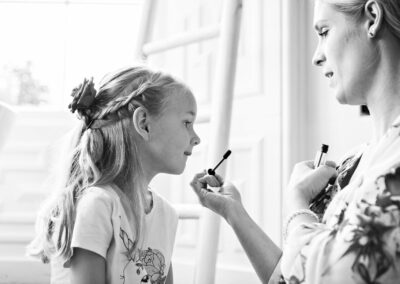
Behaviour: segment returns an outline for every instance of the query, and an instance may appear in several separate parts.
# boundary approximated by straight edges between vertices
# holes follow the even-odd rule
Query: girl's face
[[[155,173],[181,174],[185,168],[187,159],[192,153],[192,148],[200,143],[200,139],[194,130],[193,126],[196,118],[197,108],[196,102],[194,96],[189,92],[181,90],[177,90],[168,97],[163,114],[156,118],[151,118],[150,125],[151,129],[149,138],[148,151],[150,158],[149,162]]]
[[[318,0],[315,2],[314,17],[314,25],[319,38],[319,42],[314,54],[313,63],[318,66],[322,67],[323,73],[328,79],[330,87],[334,89],[336,97],[340,103],[353,105],[366,104],[366,97],[373,79],[374,70],[376,70],[376,54],[369,43],[368,33],[365,22],[362,20],[358,23],[353,19],[346,15],[335,10],[332,5],[328,4],[325,0]]]

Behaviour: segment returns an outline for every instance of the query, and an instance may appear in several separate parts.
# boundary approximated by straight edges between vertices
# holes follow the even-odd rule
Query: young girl
[[[121,70],[105,78],[98,91],[95,90],[92,80],[86,80],[77,88],[73,90],[73,100],[69,107],[72,112],[76,112],[82,122],[76,134],[74,149],[65,172],[66,179],[60,190],[44,209],[42,214],[41,231],[30,247],[30,254],[42,257],[43,262],[51,261],[52,283],[172,283],[172,270],[170,262],[177,225],[177,214],[168,202],[147,187],[151,181],[158,173],[181,174],[184,170],[187,158],[191,155],[193,147],[199,144],[200,140],[193,128],[197,109],[195,99],[188,87],[170,76],[159,72],[153,72],[142,67],[134,67]]]

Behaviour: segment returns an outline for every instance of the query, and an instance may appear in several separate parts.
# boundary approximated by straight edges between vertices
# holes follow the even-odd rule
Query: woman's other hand
[[[208,175],[205,170],[203,172],[196,174],[190,184],[193,189],[198,197],[200,202],[203,206],[208,208],[224,218],[229,222],[229,217],[233,211],[235,211],[237,207],[242,207],[241,198],[240,194],[236,187],[231,183],[224,183],[222,177],[218,175]],[[217,191],[213,191],[207,187],[209,186],[218,188]]]
[[[308,208],[311,200],[322,190],[326,187],[330,179],[337,177],[336,164],[332,161],[327,161],[326,164],[314,169],[313,161],[305,161],[297,164],[295,166],[290,179],[286,193],[286,198],[287,204],[291,210],[295,210],[299,209]]]

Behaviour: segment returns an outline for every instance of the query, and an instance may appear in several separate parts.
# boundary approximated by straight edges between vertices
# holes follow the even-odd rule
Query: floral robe
[[[333,198],[326,210],[321,223],[304,224],[293,229],[289,234],[281,261],[281,270],[286,283],[299,283],[318,284],[343,283],[347,284],[360,283],[400,283],[400,116],[378,142],[364,145],[340,166],[338,179],[335,185]]]

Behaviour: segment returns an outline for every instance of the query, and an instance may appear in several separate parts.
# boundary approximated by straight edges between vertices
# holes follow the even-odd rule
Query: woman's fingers
[[[332,178],[337,176],[337,172],[336,168],[332,163],[332,166],[328,165],[324,165],[317,168],[315,171],[319,173],[328,180]]]
[[[216,178],[220,184],[221,187],[224,183],[224,180],[223,179],[220,175],[216,174],[215,175]]]
[[[335,162],[333,161],[327,160],[325,163],[325,165],[329,167],[336,168],[337,166]]]
[[[296,166],[301,167],[309,168],[310,169],[314,169],[314,161],[310,160],[306,160],[308,161],[304,161],[297,164]],[[326,160],[328,161],[325,161],[324,165],[336,168],[336,166],[337,166],[335,162],[330,160]],[[319,165],[322,166],[324,166],[323,165]]]
[[[200,179],[206,175],[206,170],[205,170],[202,172],[198,173],[195,175],[190,183],[191,187],[193,188],[197,195],[198,193],[199,195],[201,187],[202,188],[207,187],[207,184],[202,184],[200,181]]]
[[[208,185],[212,187],[218,187],[222,186],[223,182],[221,177],[219,176],[210,175],[206,175],[198,179],[200,183]]]
[[[336,164],[332,161],[328,161],[323,165],[321,165],[315,169],[312,161],[305,161],[299,163],[295,166],[290,179],[288,186],[289,189],[288,194],[288,198],[292,198],[292,199],[300,204],[305,204],[309,201],[324,188],[325,188],[330,180],[336,178],[337,174],[336,168]]]

